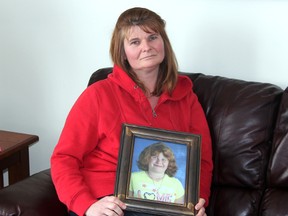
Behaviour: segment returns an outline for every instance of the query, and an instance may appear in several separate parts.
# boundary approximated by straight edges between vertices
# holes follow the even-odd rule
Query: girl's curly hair
[[[173,152],[172,149],[162,142],[157,142],[146,147],[140,154],[137,163],[138,168],[144,171],[148,171],[148,167],[151,156],[153,156],[157,155],[161,153],[168,159],[169,163],[167,168],[165,172],[168,176],[173,177],[176,173],[178,168],[177,167],[175,157]]]

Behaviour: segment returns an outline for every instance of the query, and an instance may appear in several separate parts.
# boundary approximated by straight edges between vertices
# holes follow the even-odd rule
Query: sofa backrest
[[[269,165],[268,170],[268,179],[267,188],[265,191],[264,198],[262,199],[261,212],[261,216],[280,215],[288,215],[288,207],[287,203],[288,197],[288,164],[287,166],[288,158],[288,87],[283,94],[280,106],[276,124],[274,134],[272,149],[272,154]]]
[[[274,187],[288,187],[288,130],[288,87],[283,94],[282,97],[278,115],[275,129],[274,133],[273,142],[272,155],[269,167],[269,186]]]
[[[214,184],[219,185],[228,185],[240,187],[244,187],[259,188],[263,186],[268,162],[267,157],[268,151],[270,150],[274,126],[278,110],[280,100],[283,90],[271,84],[250,82],[213,76],[199,75],[194,81],[194,91],[197,94],[206,114],[211,129],[214,151]]]
[[[187,74],[193,80],[194,86],[194,90],[200,101],[206,114],[210,129],[213,142],[213,153],[214,167],[212,189],[208,215],[258,215],[259,209],[266,184],[267,168],[269,160],[273,135],[279,104],[283,90],[275,85],[265,83],[251,82],[214,76]]]

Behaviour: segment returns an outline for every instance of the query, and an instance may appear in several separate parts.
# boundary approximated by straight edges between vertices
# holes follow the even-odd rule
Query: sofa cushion
[[[287,216],[288,214],[288,207],[287,203],[288,197],[287,187],[286,189],[282,188],[269,188],[267,189],[266,190],[265,195],[261,204],[260,209],[261,210],[259,215],[264,216],[268,216],[275,215],[283,216]]]

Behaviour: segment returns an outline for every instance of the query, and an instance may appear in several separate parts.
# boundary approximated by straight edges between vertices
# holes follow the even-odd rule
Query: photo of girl
[[[183,185],[179,179],[175,177],[175,175],[178,169],[173,151],[168,145],[162,142],[156,142],[145,147],[141,152],[138,158],[137,162],[137,166],[140,170],[131,172],[131,175],[129,189],[129,196],[142,199],[165,202],[183,204],[184,200],[185,191]]]

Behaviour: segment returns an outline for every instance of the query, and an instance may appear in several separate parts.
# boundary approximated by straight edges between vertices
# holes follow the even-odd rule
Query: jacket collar
[[[124,90],[131,94],[135,99],[140,100],[146,99],[146,97],[142,90],[138,87],[134,81],[129,77],[127,73],[118,66],[114,65],[112,73],[108,75],[108,79],[115,83]],[[170,96],[167,92],[163,92],[161,96],[159,101],[173,100],[174,101],[180,100],[188,94],[191,90],[193,85],[192,86],[192,81],[186,76],[179,75],[177,84],[174,90]]]

